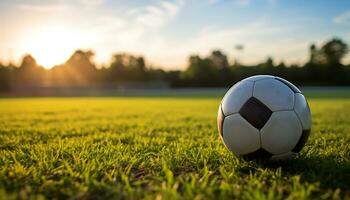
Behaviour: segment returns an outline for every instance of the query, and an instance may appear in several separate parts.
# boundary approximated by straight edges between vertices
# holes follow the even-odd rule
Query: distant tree
[[[242,67],[241,66],[241,64],[238,59],[234,59],[232,66],[234,68]]]
[[[344,58],[348,51],[348,45],[345,43],[340,39],[334,38],[323,45],[321,49],[322,52],[328,65],[334,66],[338,66],[341,64],[341,60]]]
[[[95,53],[90,50],[86,51],[78,50],[73,53],[73,54],[67,61],[65,64],[65,65],[76,69],[81,73],[85,75],[90,76],[96,71],[96,67],[92,60],[95,54]]]
[[[181,74],[182,78],[187,84],[192,85],[197,87],[210,86],[216,86],[220,82],[219,77],[219,70],[215,64],[214,66],[212,59],[210,58],[211,57],[202,59],[199,55],[193,55],[189,57],[189,67]]]
[[[93,61],[94,52],[90,50],[85,51],[81,50],[76,50],[71,56],[64,64],[56,66],[52,70],[52,75],[57,85],[70,86],[82,86],[95,85],[97,78],[97,70],[95,65]]]
[[[25,55],[22,60],[22,62],[20,66],[21,69],[24,70],[31,70],[37,68],[38,66],[35,59],[30,55],[28,54],[29,55]]]
[[[116,82],[138,81],[141,81],[146,79],[146,75],[145,74],[146,70],[146,66],[145,61],[143,57],[139,57],[129,54],[123,53],[121,54],[117,54],[113,55],[112,60],[110,67],[106,70],[107,75],[106,76],[109,81]]]
[[[0,90],[1,92],[8,91],[12,88],[11,81],[11,68],[9,67],[7,67],[1,63],[0,64]]]
[[[16,84],[19,85],[17,84],[24,86],[40,85],[42,82],[45,71],[45,69],[38,65],[36,61],[31,55],[27,54],[23,58],[19,68],[15,70],[16,74]]]
[[[272,58],[271,57],[267,57],[265,61],[257,65],[257,67],[261,67],[263,71],[264,70],[266,70],[264,71],[269,70],[265,68],[270,68],[274,67],[274,62]]]
[[[226,55],[219,50],[214,50],[208,58],[209,59],[210,59],[214,66],[219,69],[226,68],[228,68],[229,65],[228,60]]]
[[[313,64],[317,64],[318,62],[317,60],[319,53],[315,44],[311,44],[309,48],[310,55],[309,56],[309,63]]]
[[[266,61],[267,62],[265,62],[263,67],[274,67],[274,62],[272,58],[270,57],[268,57]]]
[[[286,64],[282,61],[275,67],[282,68],[286,68]]]
[[[234,76],[228,62],[227,56],[223,52],[219,50],[213,50],[209,56],[202,58],[197,55],[193,55],[189,57],[189,65],[187,69],[180,75],[184,82],[191,85],[198,87],[210,87],[227,86],[233,83]]]
[[[0,65],[0,90],[19,85],[25,87],[46,85],[63,87],[80,86],[89,87],[98,84],[113,86],[130,82],[139,82],[152,81],[163,83],[166,81],[172,86],[177,87],[214,87],[229,86],[240,80],[249,76],[260,74],[269,74],[283,77],[298,84],[335,85],[350,85],[350,67],[342,64],[342,60],[346,55],[349,49],[348,45],[340,39],[335,38],[326,42],[323,46],[318,47],[313,43],[309,48],[309,60],[304,66],[298,65],[287,65],[282,62],[275,66],[274,60],[270,57],[260,64],[248,66],[241,65],[236,59],[234,64],[230,66],[227,55],[220,50],[215,50],[205,57],[201,57],[197,55],[191,55],[188,59],[188,67],[183,71],[168,71],[147,66],[145,60],[142,56],[138,56],[126,53],[121,53],[113,55],[109,66],[103,67],[97,70],[94,60],[94,52],[90,51],[80,50],[75,51],[68,60],[64,63],[55,67],[50,70],[46,70],[37,64],[34,58],[30,55],[25,55],[19,67],[11,67]],[[236,51],[241,51],[244,46],[236,46]]]
[[[144,72],[146,70],[146,66],[145,61],[143,57],[137,57],[136,60],[136,67],[137,67],[139,72]]]

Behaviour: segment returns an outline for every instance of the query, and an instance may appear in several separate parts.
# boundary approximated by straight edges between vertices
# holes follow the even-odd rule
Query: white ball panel
[[[268,75],[254,75],[256,76],[252,76],[242,80],[245,81],[254,81],[252,82],[264,79],[273,78],[274,78],[274,76]]]
[[[263,79],[265,80],[256,81],[255,83],[253,95],[255,97],[258,99],[267,106],[273,111],[284,110],[289,110],[293,109],[294,103],[294,92],[287,86],[283,83],[277,80],[273,79]]]
[[[304,130],[307,130],[311,128],[311,116],[310,109],[307,102],[305,98],[302,94],[298,93],[296,94],[295,95],[295,104],[294,109],[302,124]]]
[[[255,151],[259,149],[261,145],[260,144],[260,137],[259,132],[256,128],[252,126],[243,118],[238,114],[233,114],[225,118],[223,126],[223,139],[225,144],[228,149],[237,155],[242,155],[250,153]]]
[[[298,156],[298,153],[292,152],[291,151],[283,154],[273,155],[270,159],[274,161],[284,160],[294,158]]]
[[[268,151],[273,154],[282,154],[292,150],[294,148],[302,134],[302,127],[299,120],[294,112],[295,111],[279,111],[273,113],[268,121],[262,129],[260,130],[262,147]]]
[[[275,77],[276,79],[282,82],[288,86],[294,93],[301,93],[301,91],[293,84],[287,80],[280,77]]]
[[[222,109],[225,116],[227,116],[238,112],[245,102],[252,96],[254,82],[245,81],[241,82],[236,83],[233,87],[232,86],[228,92],[227,92],[222,101]]]
[[[222,112],[221,103],[218,110],[217,123],[218,129],[221,139],[222,137],[223,131],[222,133],[223,126],[223,122],[225,117]]]

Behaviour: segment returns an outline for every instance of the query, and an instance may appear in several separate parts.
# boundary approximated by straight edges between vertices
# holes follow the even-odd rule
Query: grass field
[[[170,97],[143,97],[59,98],[0,98],[0,199],[22,198],[95,199],[216,199],[220,198],[239,199],[338,199],[350,198],[350,98],[321,95],[312,94],[309,99],[313,120],[313,127],[309,142],[302,151],[300,158],[284,162],[263,164],[241,160],[232,155],[224,146],[219,138],[216,123],[217,109],[220,101],[220,97],[184,97],[180,98]]]

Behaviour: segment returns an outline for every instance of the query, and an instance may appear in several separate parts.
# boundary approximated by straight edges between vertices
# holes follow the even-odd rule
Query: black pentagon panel
[[[221,105],[219,107],[217,121],[218,129],[221,137],[223,137],[223,125],[225,116],[224,116]]]
[[[303,130],[302,134],[298,142],[294,148],[293,147],[292,152],[299,153],[306,143],[310,134],[310,130]]]
[[[301,92],[298,88],[288,81],[279,77],[275,77],[275,79],[283,83],[287,86],[295,93],[301,93]]]
[[[239,112],[241,116],[245,119],[253,126],[258,129],[261,129],[266,123],[272,114],[272,111],[264,104],[256,98],[255,97],[251,97],[242,107]]]
[[[270,159],[272,156],[272,154],[265,150],[266,149],[261,148],[256,151],[242,156],[242,158],[249,161],[253,160],[262,161]]]

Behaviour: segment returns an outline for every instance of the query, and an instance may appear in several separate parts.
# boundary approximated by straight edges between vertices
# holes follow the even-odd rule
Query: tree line
[[[335,38],[325,42],[320,48],[313,44],[309,48],[309,60],[303,65],[287,65],[282,62],[275,64],[272,58],[268,58],[262,63],[252,66],[248,66],[237,63],[229,63],[227,55],[219,50],[213,50],[209,56],[203,57],[196,55],[189,56],[187,68],[184,70],[166,71],[160,68],[157,69],[147,65],[143,57],[125,53],[112,55],[112,59],[108,67],[97,68],[93,60],[94,52],[79,50],[75,51],[68,60],[64,63],[47,70],[37,64],[36,60],[30,55],[25,55],[22,60],[21,64],[17,66],[10,64],[6,66],[0,63],[0,91],[11,91],[12,88],[23,87],[109,87],[113,88],[125,85],[132,84],[140,86],[150,83],[165,85],[172,87],[218,87],[229,86],[238,81],[246,77],[258,74],[267,74],[279,76],[291,81],[299,85],[350,85],[350,65],[343,65],[342,61],[348,52],[348,45],[340,39]]]

